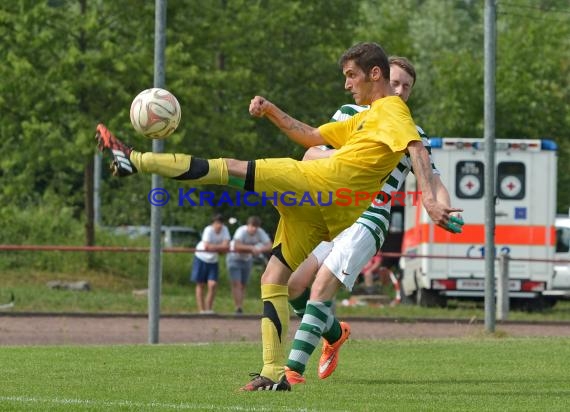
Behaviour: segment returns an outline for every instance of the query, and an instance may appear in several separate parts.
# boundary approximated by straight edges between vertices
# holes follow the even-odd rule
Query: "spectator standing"
[[[231,238],[228,228],[224,224],[223,216],[218,214],[212,218],[212,223],[204,229],[201,240],[197,246],[193,262],[191,274],[191,281],[196,284],[195,291],[196,301],[198,308],[200,314],[213,314],[213,304],[216,292],[219,275],[219,252],[223,252],[228,250]],[[204,296],[205,289],[207,289],[207,294]]]
[[[272,245],[271,239],[263,228],[261,228],[261,221],[259,217],[255,216],[250,216],[247,221],[246,225],[240,226],[235,233],[231,245],[231,252],[227,254],[226,261],[231,283],[232,294],[237,314],[243,313],[243,302],[245,297],[247,284],[252,270],[253,262],[253,257],[271,251]]]
[[[375,275],[378,275],[381,268],[382,257],[377,252],[368,262],[363,268],[361,272],[364,282],[365,293],[369,295],[373,295],[377,292],[374,285]]]
[[[383,260],[379,250],[363,268],[361,272],[364,282],[364,292],[368,295],[373,295],[379,292],[375,284],[377,279],[380,283],[383,291],[388,285],[393,284],[392,278],[395,278],[392,272],[389,268],[382,266]]]

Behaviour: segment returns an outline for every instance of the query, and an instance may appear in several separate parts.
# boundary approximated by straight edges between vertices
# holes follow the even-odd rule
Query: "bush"
[[[21,270],[36,270],[52,272],[78,273],[90,269],[103,271],[131,278],[146,278],[148,271],[148,253],[142,252],[134,253],[47,251],[2,251],[0,262],[0,270],[14,269]],[[15,245],[41,245],[80,246],[85,245],[85,228],[83,223],[74,217],[71,209],[67,207],[57,207],[46,204],[42,204],[32,209],[19,209],[11,205],[0,209],[0,221],[7,222],[0,233],[0,243]],[[97,230],[97,244],[107,246],[144,247],[148,246],[148,241],[128,239],[124,236],[115,236],[103,230]]]
[[[83,227],[77,220],[73,218],[71,209],[66,207],[58,207],[47,205],[41,205],[32,209],[19,209],[13,206],[3,207],[0,211],[0,221],[5,222],[0,233],[0,243],[16,245],[76,245],[81,243]],[[84,256],[64,252],[30,251],[3,251],[0,261],[0,269],[16,269],[25,268],[53,271],[73,269],[84,265]]]
[[[51,272],[55,274],[74,275],[79,276],[87,271],[106,273],[120,278],[132,280],[141,285],[147,284],[149,259],[149,252],[94,252],[72,251],[0,251],[0,271],[16,271],[26,277],[34,272]],[[11,205],[0,209],[0,221],[7,222],[0,233],[0,244],[21,245],[48,245],[81,246],[85,244],[85,225],[74,217],[71,208],[40,205],[33,209],[19,209]],[[189,278],[193,257],[193,253],[162,253],[162,283],[171,287],[190,286]],[[149,237],[131,238],[125,235],[118,235],[98,226],[96,230],[96,245],[101,246],[132,247],[149,248]],[[230,286],[225,263],[225,255],[220,256],[220,271],[219,294],[229,294]],[[255,266],[250,283],[257,294],[259,287],[259,277],[264,268]]]

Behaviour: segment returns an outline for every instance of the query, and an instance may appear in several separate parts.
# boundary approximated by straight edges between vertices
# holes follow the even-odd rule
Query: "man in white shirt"
[[[215,215],[212,220],[212,223],[204,229],[201,240],[197,245],[192,267],[191,276],[191,281],[196,284],[195,293],[199,313],[204,314],[210,314],[214,313],[213,306],[219,275],[219,252],[228,250],[231,237],[228,229],[224,224],[222,215]],[[204,290],[207,286],[207,293],[204,297]]]
[[[253,265],[253,257],[266,252],[270,252],[272,248],[272,243],[270,238],[263,228],[261,228],[261,219],[256,216],[250,216],[247,221],[246,225],[240,226],[235,232],[231,246],[231,252],[227,254],[226,260],[228,271],[231,280],[232,294],[237,314],[243,313],[243,303],[246,289]]]

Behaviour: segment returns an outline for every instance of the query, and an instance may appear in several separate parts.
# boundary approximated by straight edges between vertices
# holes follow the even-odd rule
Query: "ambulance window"
[[[462,199],[478,199],[482,197],[484,193],[484,166],[482,162],[470,160],[468,161],[458,161],[456,165],[456,176],[455,189],[456,197]]]
[[[524,163],[518,162],[502,162],[498,164],[497,177],[497,189],[498,197],[502,199],[517,200],[525,198],[525,167]]]
[[[556,228],[556,253],[566,253],[570,251],[570,228]]]

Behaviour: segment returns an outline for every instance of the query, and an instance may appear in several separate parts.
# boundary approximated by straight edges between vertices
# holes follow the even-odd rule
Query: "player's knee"
[[[248,162],[234,159],[225,158],[224,161],[225,161],[230,175],[238,177],[245,178],[247,172]]]
[[[287,286],[289,280],[293,271],[284,263],[284,257],[282,261],[276,254],[276,253],[280,252],[279,248],[274,248],[273,254],[270,259],[261,277],[261,284],[264,285],[269,284],[273,284]]]
[[[331,300],[339,289],[341,285],[340,281],[332,274],[318,274],[316,279],[311,288],[310,300],[314,300],[321,301],[321,302]]]
[[[291,280],[288,284],[288,288],[289,298],[290,300],[295,299],[300,296],[303,292],[308,286],[303,286],[300,282],[296,281],[291,282]]]
[[[290,299],[293,299],[301,295],[304,291],[310,287],[312,282],[315,276],[311,273],[294,272],[288,282],[289,296]]]

